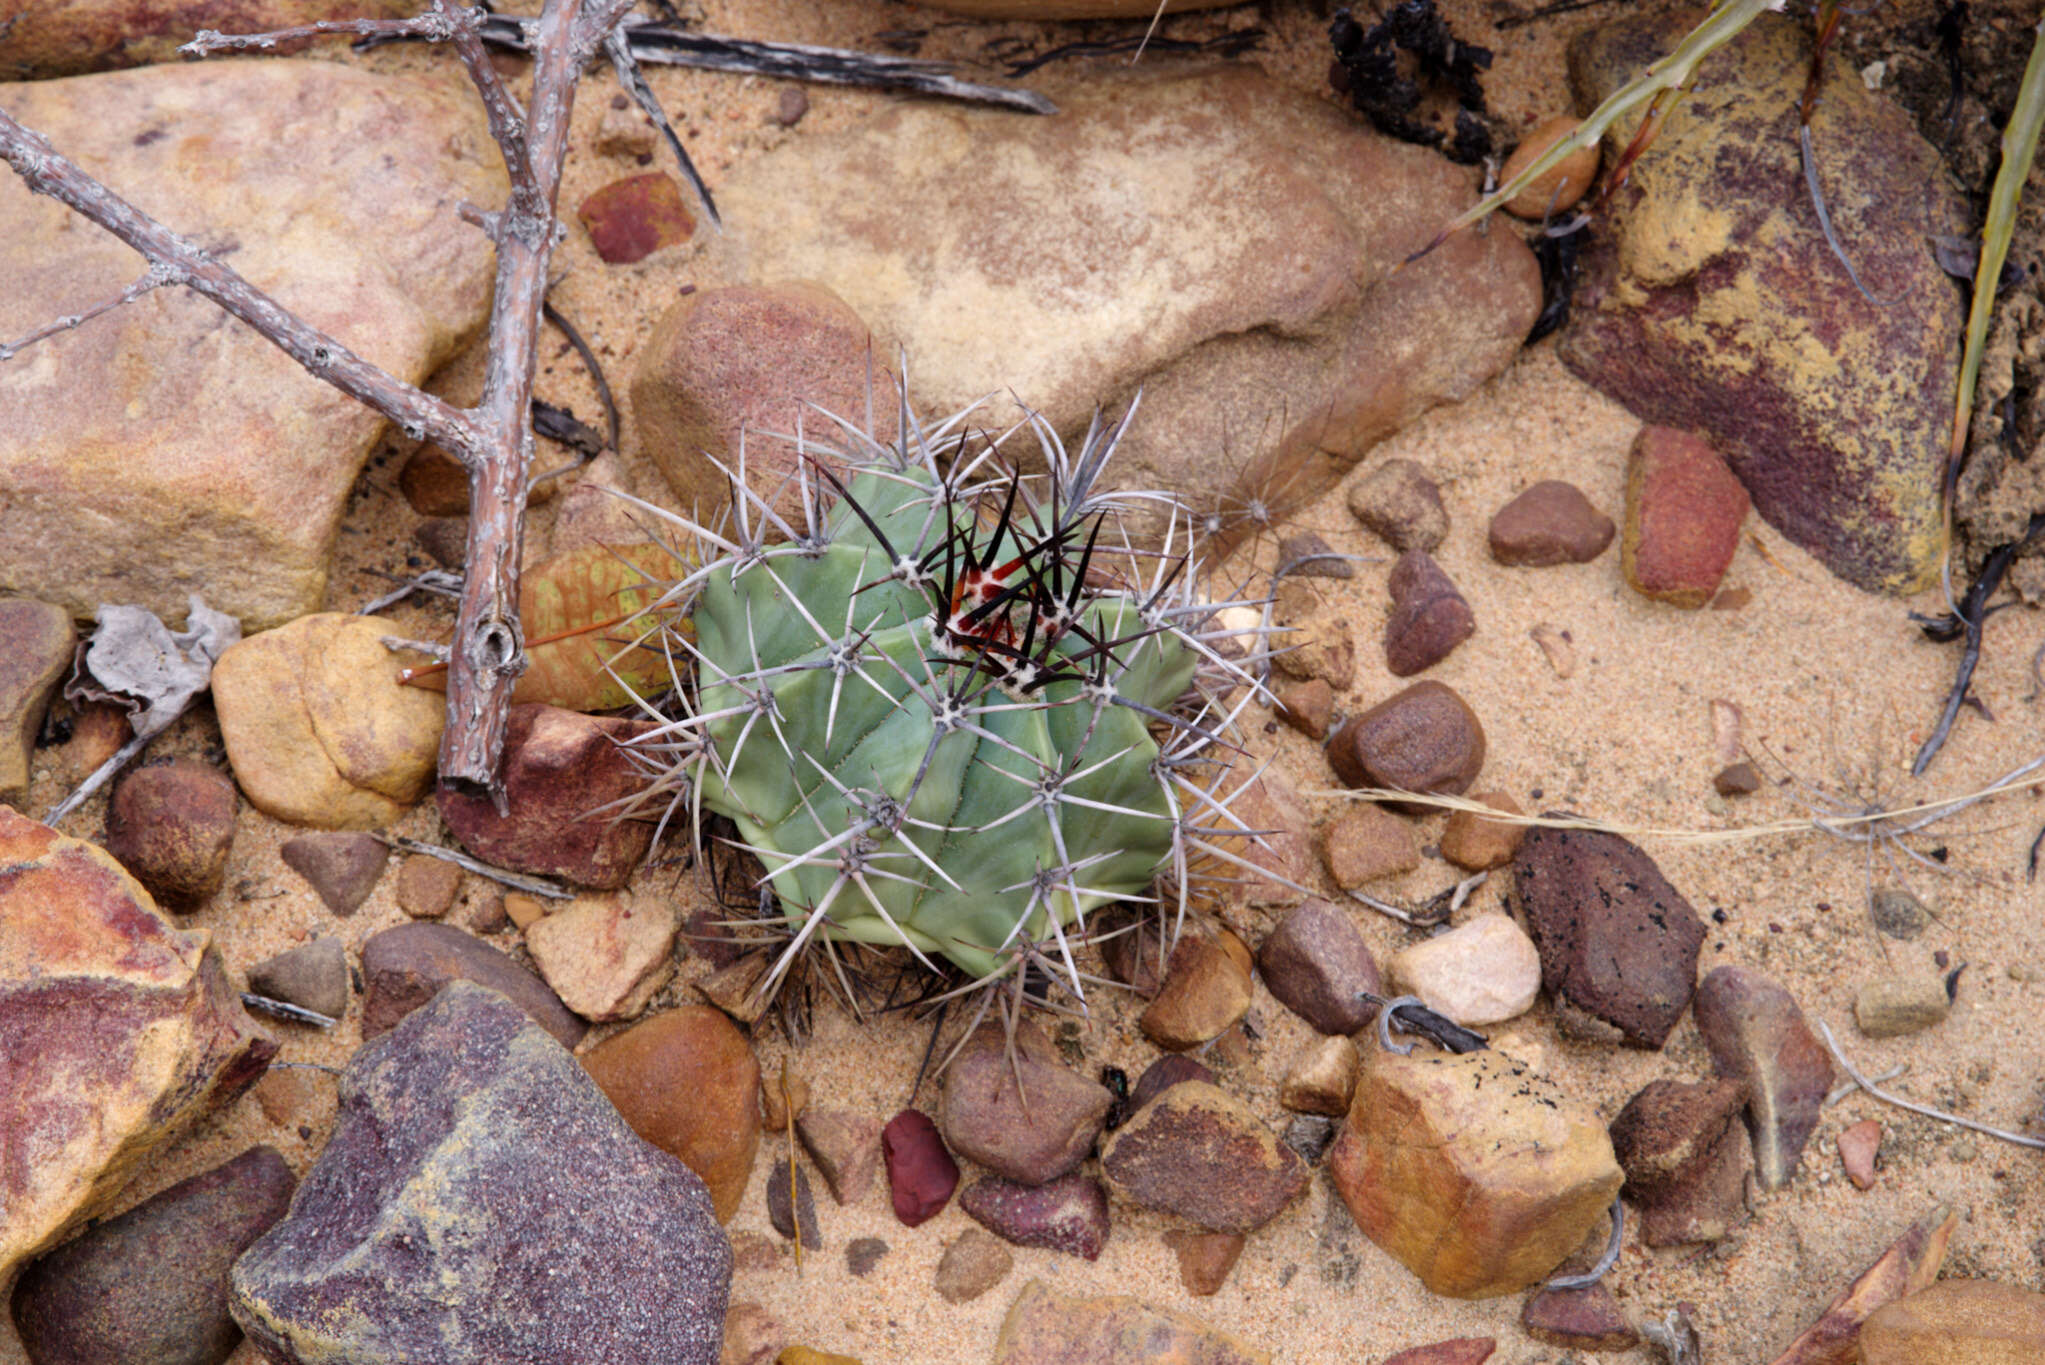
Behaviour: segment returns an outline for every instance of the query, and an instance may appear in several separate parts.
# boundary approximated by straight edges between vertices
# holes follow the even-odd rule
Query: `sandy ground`
[[[1614,550],[1587,567],[1511,571],[1491,563],[1482,540],[1489,514],[1535,478],[1569,479],[1616,516],[1634,418],[1566,374],[1544,343],[1460,406],[1434,412],[1367,458],[1412,457],[1438,478],[1455,526],[1437,557],[1475,606],[1478,634],[1428,675],[1458,688],[1484,721],[1491,749],[1479,786],[1644,826],[1710,829],[1804,815],[1807,800],[1899,805],[1972,790],[2045,748],[2045,708],[2029,670],[2045,621],[2021,609],[1991,619],[1975,691],[1995,721],[1966,710],[1926,780],[1909,780],[1908,763],[1945,694],[1958,649],[1925,643],[1903,609],[1940,610],[1936,593],[1897,603],[1850,589],[1755,519],[1726,581],[1752,597],[1740,610],[1673,611],[1626,589]],[[1915,846],[1945,861],[1938,872],[1816,834],[1702,848],[1641,840],[1712,926],[1702,966],[1745,962],[1772,973],[1872,1071],[1907,1064],[1897,1089],[1991,1123],[2018,1127],[2040,1112],[2045,1009],[2045,892],[2023,880],[2024,853],[2045,817],[2045,788],[2033,787],[1944,823]],[[1438,1299],[1362,1236],[1319,1176],[1306,1197],[1255,1236],[1221,1292],[1196,1301],[1181,1286],[1160,1217],[1118,1206],[1112,1239],[1098,1263],[1017,1248],[1011,1277],[977,1302],[952,1307],[930,1288],[938,1256],[970,1222],[954,1207],[915,1231],[899,1226],[878,1187],[855,1208],[819,1205],[825,1245],[804,1264],[740,1271],[732,1296],[764,1304],[798,1343],[899,1365],[985,1359],[1013,1295],[1032,1276],[1068,1293],[1123,1293],[1200,1316],[1291,1362],[1369,1360],[1446,1336],[1497,1335],[1499,1365],[1568,1359],[1519,1332],[1517,1297],[1474,1303]],[[2040,1288],[2039,1155],[1888,1109],[1858,1094],[1828,1110],[1792,1189],[1755,1198],[1752,1220],[1717,1247],[1650,1251],[1630,1240],[1611,1284],[1638,1318],[1692,1303],[1712,1361],[1766,1361],[1905,1224],[1940,1202],[1964,1213],[1947,1269]],[[349,945],[402,920],[390,878],[352,919],[334,920],[275,852],[292,832],[245,807],[224,894],[195,917],[238,971],[320,933]],[[996,35],[1037,44],[1130,31],[1128,26],[973,26],[909,5],[728,0],[700,7],[708,31],[873,47],[884,31],[928,28],[922,55],[973,58]],[[660,72],[653,81],[714,188],[733,165],[788,138],[857,122],[887,97],[817,87],[808,118],[793,131],[770,125],[778,84],[710,73]],[[821,1104],[890,1114],[907,1103],[928,1029],[901,1017],[861,1022],[826,1004],[794,1057]],[[575,229],[559,260],[570,271],[554,299],[590,336],[621,395],[636,341],[691,276],[686,248],[628,267],[604,267]],[[1559,1037],[1545,1003],[1493,1037],[1610,1117],[1649,1079],[1703,1077],[1710,1064],[1687,1016],[1660,1054],[1578,1044]],[[304,1169],[331,1125],[332,1082],[307,1069],[286,1073],[303,1109],[273,1124],[252,1094],[183,1140],[140,1175],[123,1206],[263,1141]],[[349,610],[383,588],[369,571],[401,569],[417,519],[394,490],[397,453],[386,448],[363,476],[347,522],[330,605]],[[1565,107],[1560,52],[1579,14],[1491,36],[1492,9],[1470,2],[1445,7],[1464,36],[1499,46],[1493,107],[1527,120]],[[1850,1026],[1854,992],[1884,974],[1929,972],[1935,950],[1968,965],[1951,1019],[1918,1037],[1871,1043]],[[1246,1030],[1210,1050],[1225,1083],[1279,1127],[1276,1085],[1311,1033],[1260,988]],[[1323,17],[1288,4],[1176,20],[1165,31],[1188,38],[1261,24],[1273,35],[1258,61],[1307,89],[1324,79]],[[1378,647],[1386,606],[1382,558],[1344,584],[1322,583],[1330,620],[1352,623],[1361,663],[1342,707],[1355,711],[1396,690]],[[1729,807],[1713,795],[1712,699],[1734,701],[1772,785]],[[1079,1036],[1089,1070],[1110,1063],[1135,1074],[1155,1056],[1126,1001],[1101,991]],[[1323,757],[1299,735],[1251,722],[1319,819],[1340,809]],[[1908,945],[1879,939],[1866,916],[1870,887],[1907,884],[1936,909],[1937,923]],[[1841,1174],[1832,1141],[1845,1125],[1873,1115],[1889,1128],[1876,1188],[1857,1193]],[[1345,553],[1384,555],[1349,517],[1339,488],[1296,519]],[[282,1025],[283,1059],[341,1066],[359,1038],[353,1017],[330,1035]],[[590,418],[597,406],[576,362],[543,342],[542,394]],[[563,208],[634,166],[578,149],[568,165]],[[769,1235],[762,1184],[782,1140],[768,1136],[734,1229]],[[156,753],[217,753],[218,731],[206,711],[184,721]],[[1543,623],[1571,632],[1579,667],[1560,679],[1529,634]],[[45,751],[31,804],[45,810],[71,777],[62,751]],[[1421,897],[1453,882],[1453,870],[1433,856],[1391,892]],[[870,1235],[891,1249],[864,1279],[845,1269],[843,1245]],[[1403,926],[1358,910],[1381,961],[1408,939]],[[610,91],[600,83],[578,109],[576,147],[585,150]],[[658,883],[691,907],[707,897],[698,879],[669,872]],[[424,633],[446,617],[430,607],[394,613],[403,634]],[[764,1026],[755,1041],[769,1075],[790,1045]],[[396,832],[442,838],[429,802]],[[65,823],[68,832],[94,837],[103,807],[97,801]],[[440,385],[458,396],[475,384],[475,363],[456,364]],[[1464,916],[1500,905],[1502,877],[1478,891]],[[10,1326],[0,1327],[0,1363],[23,1359]],[[421,53],[374,56],[387,69],[424,64]]]

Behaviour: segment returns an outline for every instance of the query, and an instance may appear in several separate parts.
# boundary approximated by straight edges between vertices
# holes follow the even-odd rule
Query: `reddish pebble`
[[[1586,563],[1596,559],[1610,544],[1616,532],[1614,523],[1592,505],[1580,489],[1563,481],[1543,480],[1530,486],[1502,507],[1491,519],[1487,534],[1491,555],[1500,565],[1536,567]]]
[[[1279,688],[1275,696],[1277,717],[1316,742],[1326,737],[1332,719],[1334,704],[1334,691],[1330,683],[1321,677]]]
[[[1649,425],[1638,434],[1629,457],[1624,532],[1621,545],[1623,573],[1631,586],[1645,597],[1692,610],[1705,606],[1716,592],[1736,550],[1740,528],[1751,503],[1747,492],[1712,445],[1693,433]]]
[[[945,1148],[933,1119],[914,1109],[903,1111],[887,1124],[882,1133],[883,1155],[890,1183],[893,1208],[900,1222],[914,1228],[937,1214],[949,1200],[959,1181],[959,1168]]]
[[[1883,1132],[1880,1121],[1867,1119],[1850,1126],[1838,1136],[1837,1145],[1842,1164],[1849,1179],[1857,1189],[1866,1190],[1874,1184],[1877,1158]]]
[[[1388,670],[1401,678],[1423,671],[1444,659],[1476,630],[1472,609],[1443,570],[1425,551],[1416,549],[1405,552],[1395,564],[1387,584],[1393,607],[1385,627],[1384,644]]]
[[[1217,1292],[1238,1260],[1247,1240],[1239,1234],[1173,1229],[1163,1233],[1163,1241],[1177,1256],[1182,1282],[1189,1293],[1196,1296],[1210,1296]]]
[[[1481,1365],[1496,1351],[1496,1340],[1492,1338],[1460,1338],[1408,1349],[1385,1359],[1381,1365]]]
[[[600,258],[611,264],[635,263],[656,251],[687,240],[693,233],[696,225],[683,200],[678,184],[663,172],[654,172],[613,182],[586,198],[577,212]]]
[[[1130,1107],[1133,1112],[1172,1086],[1187,1081],[1213,1082],[1214,1075],[1210,1068],[1196,1059],[1182,1054],[1168,1054],[1151,1063],[1140,1076],[1131,1092]]]

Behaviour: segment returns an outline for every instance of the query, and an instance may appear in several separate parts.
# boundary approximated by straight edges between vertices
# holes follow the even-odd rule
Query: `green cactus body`
[[[1050,941],[1101,902],[1144,895],[1179,845],[1183,801],[1151,729],[1191,682],[1202,651],[1138,593],[1086,588],[1073,535],[1048,546],[1042,517],[983,531],[976,509],[924,467],[884,458],[851,469],[831,512],[793,543],[752,547],[705,566],[692,610],[699,691],[695,721],[707,751],[697,779],[702,806],[729,817],[761,860],[798,942],[815,933],[942,956],[976,979],[999,974],[1017,946]],[[1057,587],[1070,625],[1042,642],[1041,590],[994,602],[966,628],[1016,643],[984,647],[948,628],[966,615],[943,610],[943,579],[969,557],[982,565],[1021,563],[1010,579]]]

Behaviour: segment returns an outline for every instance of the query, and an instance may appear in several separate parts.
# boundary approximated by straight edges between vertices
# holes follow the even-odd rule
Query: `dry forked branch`
[[[149,261],[148,273],[120,301],[167,282],[189,287],[253,328],[315,376],[382,414],[413,438],[431,439],[462,461],[470,476],[471,510],[467,557],[448,684],[448,718],[438,759],[441,781],[503,796],[498,771],[511,693],[525,662],[517,604],[524,510],[533,446],[531,415],[536,348],[549,259],[560,232],[555,208],[572,107],[581,72],[630,8],[632,0],[548,0],[530,29],[533,60],[531,106],[523,110],[492,64],[480,37],[481,11],[438,0],[414,20],[344,21],[245,37],[203,33],[183,50],[193,55],[244,48],[267,49],[284,39],[329,34],[408,36],[452,44],[475,85],[509,173],[510,199],[497,213],[464,206],[464,217],[490,234],[498,253],[485,385],[477,406],[463,410],[401,381],[302,320],[198,244],[144,214],[0,109],[0,154],[33,191],[51,196],[118,237]]]

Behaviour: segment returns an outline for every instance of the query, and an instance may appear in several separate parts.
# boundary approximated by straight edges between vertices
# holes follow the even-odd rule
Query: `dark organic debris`
[[[1543,307],[1526,339],[1529,345],[1565,326],[1569,320],[1572,295],[1577,281],[1579,250],[1589,239],[1589,219],[1579,218],[1567,232],[1540,232],[1530,239],[1529,244],[1540,267],[1543,290]]]
[[[1346,8],[1337,11],[1329,31],[1336,58],[1329,80],[1381,132],[1400,140],[1439,149],[1453,161],[1473,165],[1493,152],[1480,73],[1489,69],[1494,56],[1489,49],[1457,41],[1430,0],[1400,0],[1381,21],[1365,29]],[[1417,115],[1428,87],[1443,89],[1458,102],[1452,137]],[[1412,58],[1410,77],[1401,68],[1400,53]]]
[[[1994,609],[1985,605],[1999,587],[2011,563],[2022,549],[2045,533],[2045,510],[2032,515],[2022,538],[1997,547],[1988,554],[1975,581],[1952,611],[1938,617],[1926,617],[1914,612],[1910,615],[1929,639],[1942,644],[1964,636],[1965,642],[1955,681],[1939,721],[1912,763],[1912,776],[1921,776],[1941,749],[1962,704],[1966,701],[1980,656],[1983,624]]]

